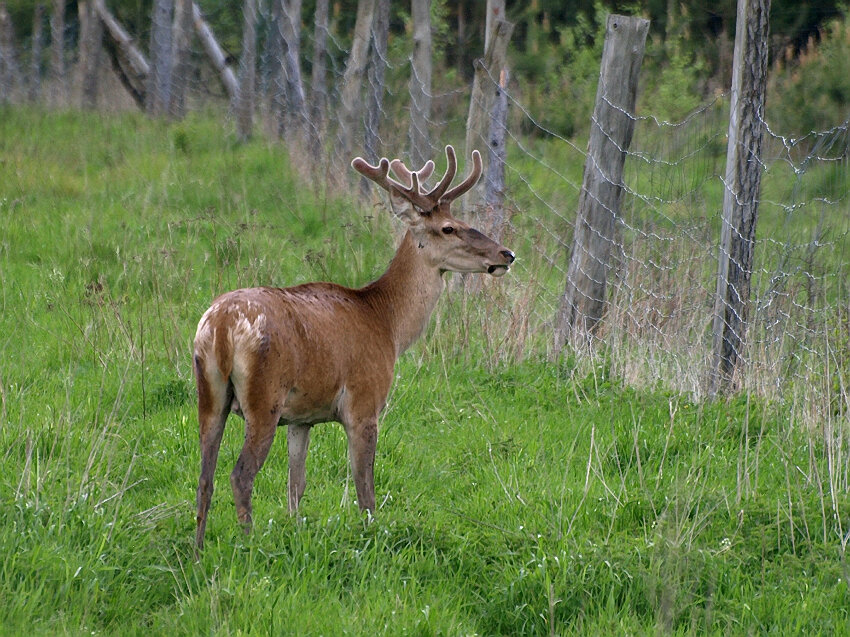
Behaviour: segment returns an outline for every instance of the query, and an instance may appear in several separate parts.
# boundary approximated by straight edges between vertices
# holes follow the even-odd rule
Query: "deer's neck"
[[[378,312],[389,320],[397,355],[406,350],[422,333],[425,329],[438,299],[444,288],[442,273],[437,269],[427,264],[409,230],[404,237],[387,270],[380,278],[363,289],[364,295]]]

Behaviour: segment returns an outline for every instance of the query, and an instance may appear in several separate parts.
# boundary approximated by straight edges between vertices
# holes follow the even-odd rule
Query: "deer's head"
[[[420,186],[434,171],[434,163],[429,160],[419,171],[410,171],[398,158],[391,161],[383,157],[375,167],[359,157],[352,161],[353,168],[388,191],[394,213],[408,224],[414,240],[429,264],[443,271],[466,273],[486,272],[494,276],[504,276],[515,257],[511,251],[452,215],[450,209],[451,203],[474,186],[482,174],[481,154],[476,150],[472,153],[473,169],[465,179],[453,188],[449,188],[457,170],[455,151],[451,145],[446,145],[447,172],[435,187],[425,193]],[[399,180],[389,176],[390,168]]]

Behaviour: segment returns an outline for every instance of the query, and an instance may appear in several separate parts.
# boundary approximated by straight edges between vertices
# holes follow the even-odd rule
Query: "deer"
[[[197,387],[201,467],[196,500],[197,509],[196,548],[202,550],[213,489],[213,479],[225,423],[231,411],[244,419],[244,442],[230,479],[238,520],[247,535],[252,528],[252,494],[255,478],[267,458],[278,426],[287,426],[288,460],[288,512],[295,515],[306,486],[306,462],[311,426],[324,422],[341,422],[347,438],[349,461],[359,509],[373,515],[375,511],[374,465],[380,415],[387,402],[397,359],[424,331],[444,287],[444,272],[485,273],[500,278],[515,260],[515,253],[450,214],[450,204],[477,184],[483,170],[479,151],[472,151],[472,170],[462,182],[450,188],[458,167],[454,147],[446,145],[447,170],[440,181],[428,191],[422,185],[435,169],[430,159],[417,171],[410,171],[399,159],[382,158],[376,166],[357,156],[350,166],[388,192],[393,213],[408,227],[384,275],[357,290],[328,282],[307,283],[285,288],[257,287],[233,290],[216,298],[200,319],[194,340],[193,368]]]

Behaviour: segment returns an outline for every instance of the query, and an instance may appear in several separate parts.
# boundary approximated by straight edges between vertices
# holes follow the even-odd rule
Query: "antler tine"
[[[423,211],[428,211],[433,207],[430,201],[419,189],[418,179],[415,173],[411,173],[412,186],[405,186],[389,176],[390,161],[382,157],[378,166],[373,166],[360,157],[356,157],[351,163],[353,168],[368,178],[374,181],[388,191],[398,193]]]
[[[445,149],[447,160],[447,167],[446,172],[441,180],[432,190],[427,193],[428,197],[433,199],[435,203],[441,199],[456,175],[457,165],[455,152],[453,146],[447,145]]]
[[[478,181],[482,172],[482,161],[481,156],[478,150],[473,150],[472,154],[473,166],[472,172],[459,184],[447,192],[442,196],[442,200],[448,202],[452,201],[472,188]]]
[[[413,172],[408,169],[400,159],[393,159],[390,163],[390,167],[394,174],[408,183],[412,183],[412,179],[411,176]],[[434,169],[434,162],[429,160],[417,171],[415,171],[418,176],[420,183],[425,181],[432,173]]]

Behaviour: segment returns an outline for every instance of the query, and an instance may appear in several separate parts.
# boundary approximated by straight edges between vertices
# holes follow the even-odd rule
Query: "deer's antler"
[[[351,165],[356,170],[389,191],[394,191],[404,197],[422,211],[427,212],[436,207],[440,202],[449,203],[472,188],[481,176],[482,164],[480,153],[475,149],[472,154],[473,170],[462,182],[450,190],[448,188],[457,173],[457,162],[454,148],[448,144],[445,149],[447,160],[447,169],[439,183],[427,193],[422,193],[419,183],[431,175],[435,164],[430,160],[418,171],[410,171],[398,158],[392,161],[382,158],[377,166],[373,166],[360,157],[355,158]],[[408,187],[388,176],[390,166],[398,177],[408,182]]]

